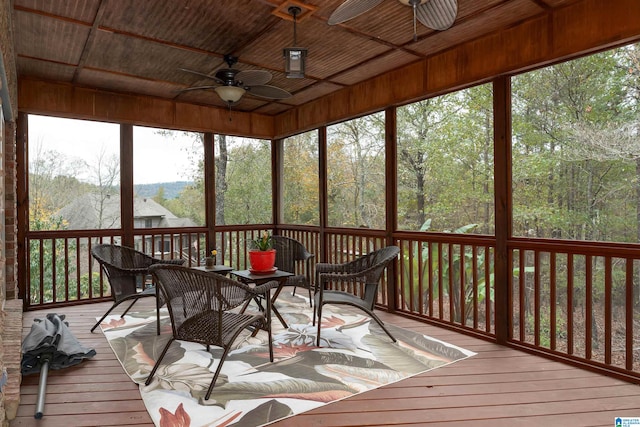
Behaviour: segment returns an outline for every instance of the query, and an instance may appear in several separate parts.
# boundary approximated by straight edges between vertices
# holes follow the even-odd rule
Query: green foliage
[[[224,199],[224,219],[226,224],[251,224],[270,223],[272,219],[271,178],[271,145],[269,141],[253,139],[227,137],[229,159],[226,168]]]
[[[319,175],[318,134],[316,130],[287,138],[284,142],[283,188],[284,196],[283,213],[285,223],[311,225],[319,225]]]
[[[378,113],[337,124],[328,128],[327,154],[328,158],[327,173],[327,187],[328,221],[330,225],[341,227],[360,227],[381,229],[385,227],[385,191],[384,126],[384,114]]]
[[[412,248],[412,254],[405,253],[403,259],[404,266],[403,271],[408,275],[412,270],[414,277],[405,276],[405,282],[412,285],[410,289],[405,289],[405,300],[419,301],[423,304],[428,302],[429,296],[435,300],[446,295],[454,300],[452,318],[456,322],[469,318],[472,314],[474,294],[473,273],[473,251],[467,247],[463,251],[445,248],[436,243],[422,243],[414,242]],[[485,263],[486,252],[482,251],[476,254],[476,259],[478,283],[475,289],[475,296],[479,305],[488,297],[493,303],[493,263],[490,259]],[[452,231],[461,234],[472,232],[478,224],[469,224]],[[427,286],[423,295],[419,295],[417,286],[420,281]],[[484,269],[485,264],[491,270],[489,274],[490,282],[487,287]],[[430,218],[421,227],[421,231],[428,231],[431,223]],[[453,285],[450,291],[447,285],[442,287],[444,295],[440,295],[440,282]],[[460,312],[461,305],[460,296],[464,294],[464,313]],[[409,268],[409,259],[413,260],[414,264],[413,268]],[[463,289],[461,289],[462,275],[464,275]],[[422,278],[416,277],[421,270]],[[430,271],[432,279],[429,283]],[[421,263],[420,267],[417,263]]]
[[[519,236],[584,240],[609,240],[636,243],[640,234],[636,211],[638,204],[637,181],[637,163],[640,158],[640,150],[631,129],[637,129],[638,107],[637,74],[638,45],[631,45],[623,48],[607,51],[541,69],[513,77],[513,178],[514,234]]]
[[[475,256],[472,248],[465,247],[463,251],[447,245],[443,246],[436,243],[420,242],[413,242],[410,251],[403,252],[403,270],[405,274],[404,281],[412,286],[404,289],[404,297],[406,301],[418,301],[422,304],[428,304],[430,298],[434,301],[444,297],[453,299],[453,312],[451,316],[453,321],[461,323],[463,319],[470,320],[473,314],[474,300],[477,306],[482,306],[489,299],[490,306],[493,306],[495,285],[494,264],[491,251],[485,249],[476,251]],[[473,232],[478,224],[468,224],[452,231],[457,234],[465,234]],[[421,226],[420,231],[429,231],[432,221],[429,219]],[[419,294],[418,285],[421,281],[426,287],[423,291],[423,295]],[[474,255],[475,259],[477,282],[474,286]],[[442,286],[443,295],[440,295],[440,283],[453,285],[450,290],[448,285]],[[513,268],[513,276],[517,277],[520,273],[519,268]],[[533,267],[525,267],[525,272],[529,273],[534,271]],[[461,311],[462,305],[461,295],[464,301],[464,312]],[[414,265],[409,265],[411,259]],[[412,271],[414,276],[409,276]]]
[[[398,220],[400,229],[417,230],[429,217],[433,222],[432,227],[433,231],[443,231],[461,223],[477,223],[476,232],[491,233],[493,229],[493,143],[492,94],[490,85],[484,85],[406,105],[397,110],[398,130]]]
[[[261,251],[266,251],[272,249],[273,245],[272,238],[271,234],[265,231],[261,236],[251,241],[251,247]]]
[[[76,245],[73,240],[68,241],[66,252],[64,245],[64,239],[52,239],[43,241],[41,246],[38,241],[31,241],[29,247],[30,298],[31,302],[36,304],[50,302],[54,301],[54,286],[55,288],[55,301],[64,300],[67,286],[72,286],[72,283],[67,283],[67,277],[73,277],[75,270],[75,262],[69,262],[66,258],[66,253],[74,253]],[[49,224],[47,229],[53,226]],[[39,295],[42,291],[42,297]]]
[[[92,272],[91,274],[85,274],[81,275],[80,280],[80,286],[81,292],[79,296],[76,292],[77,291],[73,290],[74,294],[69,296],[80,299],[88,298],[90,294],[89,290],[91,287],[91,295],[95,297],[100,295],[101,288],[100,281],[100,273],[96,272]],[[70,291],[71,294],[71,288]]]

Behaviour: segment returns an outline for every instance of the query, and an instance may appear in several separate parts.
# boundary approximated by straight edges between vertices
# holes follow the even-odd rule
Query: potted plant
[[[266,230],[261,236],[251,241],[251,247],[249,250],[249,260],[251,267],[251,271],[256,272],[270,272],[274,270],[275,258],[276,251],[273,248],[272,236]]]
[[[205,260],[206,265],[205,263],[206,268],[214,268],[214,267],[216,263],[217,250],[215,249],[214,248],[211,252],[211,256],[206,257]]]

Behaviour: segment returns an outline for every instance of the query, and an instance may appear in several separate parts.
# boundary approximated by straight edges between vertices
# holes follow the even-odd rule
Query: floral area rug
[[[411,331],[387,325],[398,342],[393,343],[379,326],[361,311],[337,306],[324,306],[321,348],[315,346],[316,328],[311,325],[312,311],[306,298],[284,291],[275,303],[289,327],[285,330],[274,315],[273,324],[274,363],[269,361],[266,331],[261,331],[253,338],[248,330],[237,338],[234,351],[228,355],[210,399],[202,401],[223,351],[213,346],[208,353],[203,345],[180,341],[173,343],[149,386],[143,384],[171,334],[170,320],[166,311],[162,315],[162,334],[156,335],[155,311],[131,313],[121,319],[118,315],[107,317],[100,326],[126,372],[140,387],[141,396],[156,426],[262,426],[368,390],[399,381],[408,377],[470,357],[475,353]]]

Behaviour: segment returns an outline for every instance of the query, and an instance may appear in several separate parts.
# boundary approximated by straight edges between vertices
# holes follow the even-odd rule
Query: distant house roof
[[[136,196],[134,199],[134,219],[145,218],[158,218],[156,217],[165,218],[177,218],[173,213],[161,205],[150,198]]]
[[[121,227],[120,216],[120,195],[102,195],[98,193],[88,193],[72,201],[57,213],[67,224],[69,229],[100,229],[117,228]],[[134,219],[156,219],[154,226],[163,227],[190,227],[196,225],[190,218],[178,218],[170,211],[150,198],[134,197]]]

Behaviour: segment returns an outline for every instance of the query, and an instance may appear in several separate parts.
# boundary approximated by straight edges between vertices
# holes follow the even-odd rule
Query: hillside
[[[193,183],[189,181],[177,181],[173,182],[155,183],[134,185],[134,190],[137,196],[153,198],[161,187],[164,189],[164,197],[166,200],[177,198],[180,192],[187,186]]]

